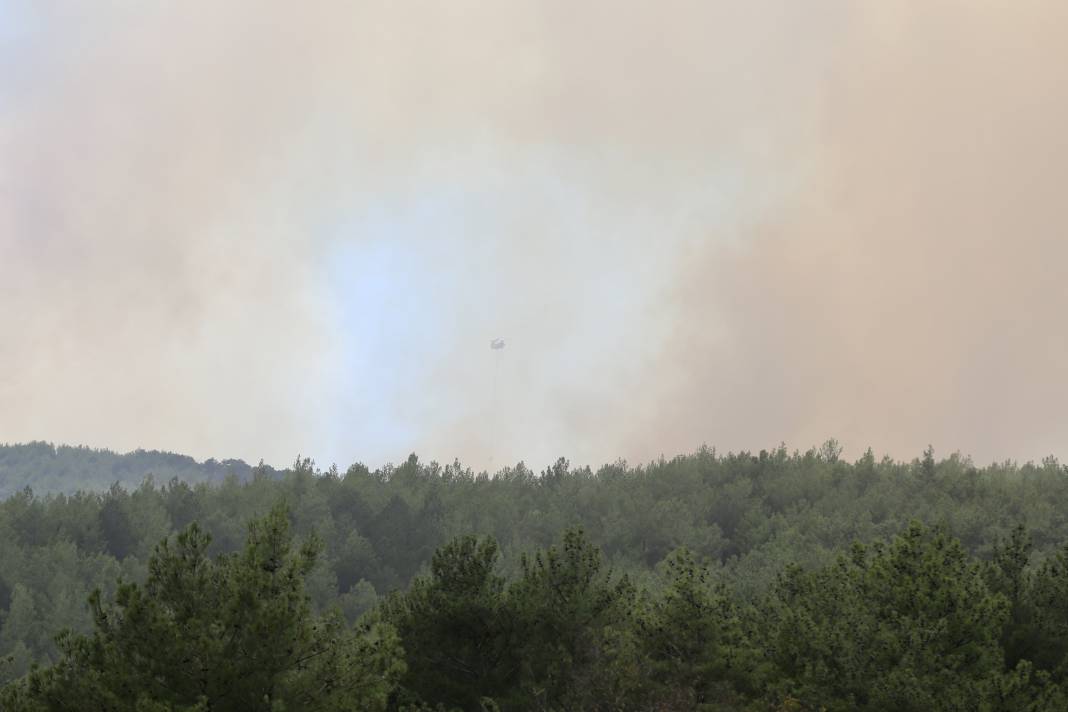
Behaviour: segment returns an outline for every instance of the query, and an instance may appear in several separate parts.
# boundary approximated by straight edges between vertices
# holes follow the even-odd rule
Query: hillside
[[[201,463],[188,456],[167,452],[139,450],[123,454],[104,449],[52,444],[43,441],[24,444],[0,444],[0,498],[5,498],[28,487],[38,494],[73,493],[77,491],[104,491],[116,483],[127,488],[136,487],[147,477],[152,477],[156,482],[163,483],[175,478],[189,483],[222,481],[230,473],[242,480],[248,479],[253,468],[242,460],[208,460]]]

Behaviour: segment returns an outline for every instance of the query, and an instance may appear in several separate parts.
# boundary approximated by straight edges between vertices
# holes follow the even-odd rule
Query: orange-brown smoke
[[[782,210],[765,215],[742,245],[725,248],[712,239],[692,256],[674,295],[676,338],[657,366],[649,391],[659,393],[657,415],[639,429],[639,449],[659,446],[670,452],[698,440],[756,448],[780,438],[803,447],[834,435],[857,453],[869,445],[900,457],[916,455],[929,443],[985,460],[1063,454],[1068,435],[1068,337],[1063,327],[1068,311],[1068,225],[1064,189],[1068,179],[1068,44],[1068,8],[1052,2],[994,3],[866,3],[827,82],[821,129],[811,150],[815,169]]]

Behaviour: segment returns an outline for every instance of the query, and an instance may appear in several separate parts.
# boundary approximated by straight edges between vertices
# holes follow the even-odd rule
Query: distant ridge
[[[197,461],[190,456],[155,450],[137,450],[124,454],[105,449],[96,449],[83,446],[59,445],[39,441],[23,444],[0,444],[0,500],[28,487],[38,494],[61,493],[69,494],[78,491],[105,491],[116,483],[128,489],[139,486],[150,475],[156,483],[164,483],[174,478],[190,483],[222,481],[231,473],[241,481],[249,480],[257,468],[239,459]],[[261,465],[262,471],[274,477],[280,474],[273,467]]]

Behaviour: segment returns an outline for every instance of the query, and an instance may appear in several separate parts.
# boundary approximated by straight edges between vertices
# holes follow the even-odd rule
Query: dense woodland
[[[128,488],[138,487],[149,473],[160,483],[175,477],[188,483],[222,481],[229,473],[246,480],[254,469],[242,460],[208,461],[199,463],[189,456],[166,452],[140,450],[124,454],[84,447],[58,446],[42,442],[0,445],[0,500],[29,487],[38,494],[57,493],[71,494],[78,491],[105,490],[117,483]],[[261,463],[261,469],[271,471]]]
[[[100,456],[96,451],[29,446],[71,464],[46,470],[48,495],[22,488],[0,502],[0,675],[0,709],[25,710],[875,710],[1068,710],[1068,469],[1051,458],[1039,464],[977,466],[957,454],[937,461],[930,449],[909,463],[866,455],[848,463],[834,441],[804,453],[778,450],[722,454],[711,449],[638,467],[617,463],[593,471],[560,461],[538,473],[520,464],[491,476],[411,458],[398,467],[319,470],[305,458],[286,471],[236,467],[219,479],[198,469],[194,484],[174,476],[98,491],[77,491],[78,455]],[[8,448],[0,475],[34,487],[34,478],[13,466]]]

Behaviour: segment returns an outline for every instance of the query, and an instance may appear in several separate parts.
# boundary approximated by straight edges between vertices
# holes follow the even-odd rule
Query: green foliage
[[[482,699],[502,696],[514,686],[518,670],[513,615],[504,598],[504,579],[495,573],[498,550],[495,542],[468,536],[455,540],[438,550],[433,556],[430,575],[416,579],[407,593],[391,597],[383,607],[383,618],[393,624],[404,642],[408,671],[403,680],[404,694],[409,693],[414,699],[433,700],[465,710],[477,710]]]
[[[989,695],[987,684],[1001,673],[1003,661],[999,638],[1009,610],[1006,599],[986,588],[978,564],[970,560],[957,541],[915,523],[887,547],[877,544],[870,548],[858,545],[831,567],[808,572],[792,566],[781,578],[768,605],[767,643],[780,678],[776,685],[808,704],[834,710],[975,710]]]
[[[1017,654],[1034,662],[1037,667],[1052,674],[1053,679],[1062,684],[1068,682],[1068,545],[1044,562],[1026,583],[1027,587],[1023,597],[1023,624],[1018,631],[1013,631],[1017,639],[1024,639]]]
[[[353,634],[337,615],[314,618],[302,584],[314,565],[320,546],[313,537],[294,549],[284,508],[276,508],[266,518],[250,523],[247,545],[241,553],[210,559],[207,554],[210,538],[194,523],[172,542],[163,540],[151,558],[145,584],[121,583],[112,602],[96,592],[89,598],[95,625],[92,635],[63,634],[60,639],[61,659],[50,668],[37,670],[5,692],[4,709],[215,710],[383,709],[393,681],[403,669],[396,637],[388,627],[378,626]]]
[[[188,482],[220,482],[229,472],[247,480],[254,469],[241,460],[196,462],[192,457],[166,452],[139,450],[124,454],[84,447],[54,446],[49,443],[36,442],[25,444],[0,445],[0,500],[27,488],[43,493],[72,493],[89,489],[104,490],[116,482],[128,487],[135,487],[150,475],[163,482],[175,478]],[[273,474],[272,468],[264,468],[260,467]]]
[[[777,450],[723,455],[710,450],[636,467],[617,462],[596,472],[560,460],[538,475],[522,464],[490,476],[410,458],[398,467],[319,470],[304,457],[286,471],[193,461],[160,453],[116,454],[40,444],[0,449],[0,623],[0,679],[3,709],[92,709],[793,710],[899,709],[1056,710],[1068,708],[1068,470],[1050,457],[1039,465],[1006,463],[980,468],[956,454],[938,462],[931,447],[910,463],[865,454],[853,464],[842,459],[841,445],[832,441],[803,453]],[[284,499],[290,505],[288,517],[271,508]]]
[[[691,552],[681,548],[666,560],[664,588],[647,603],[637,620],[641,654],[654,690],[653,697],[660,705],[673,709],[714,709],[718,705],[726,706],[738,700],[740,691],[747,688],[757,664],[743,630],[740,612],[723,582],[714,582],[710,571],[696,562]]]
[[[509,590],[510,603],[515,613],[518,631],[517,651],[521,665],[522,708],[530,709],[596,709],[616,698],[628,681],[613,664],[627,652],[624,634],[629,626],[635,591],[626,575],[620,577],[604,567],[601,552],[588,541],[581,529],[565,531],[562,544],[523,558],[521,575]]]

